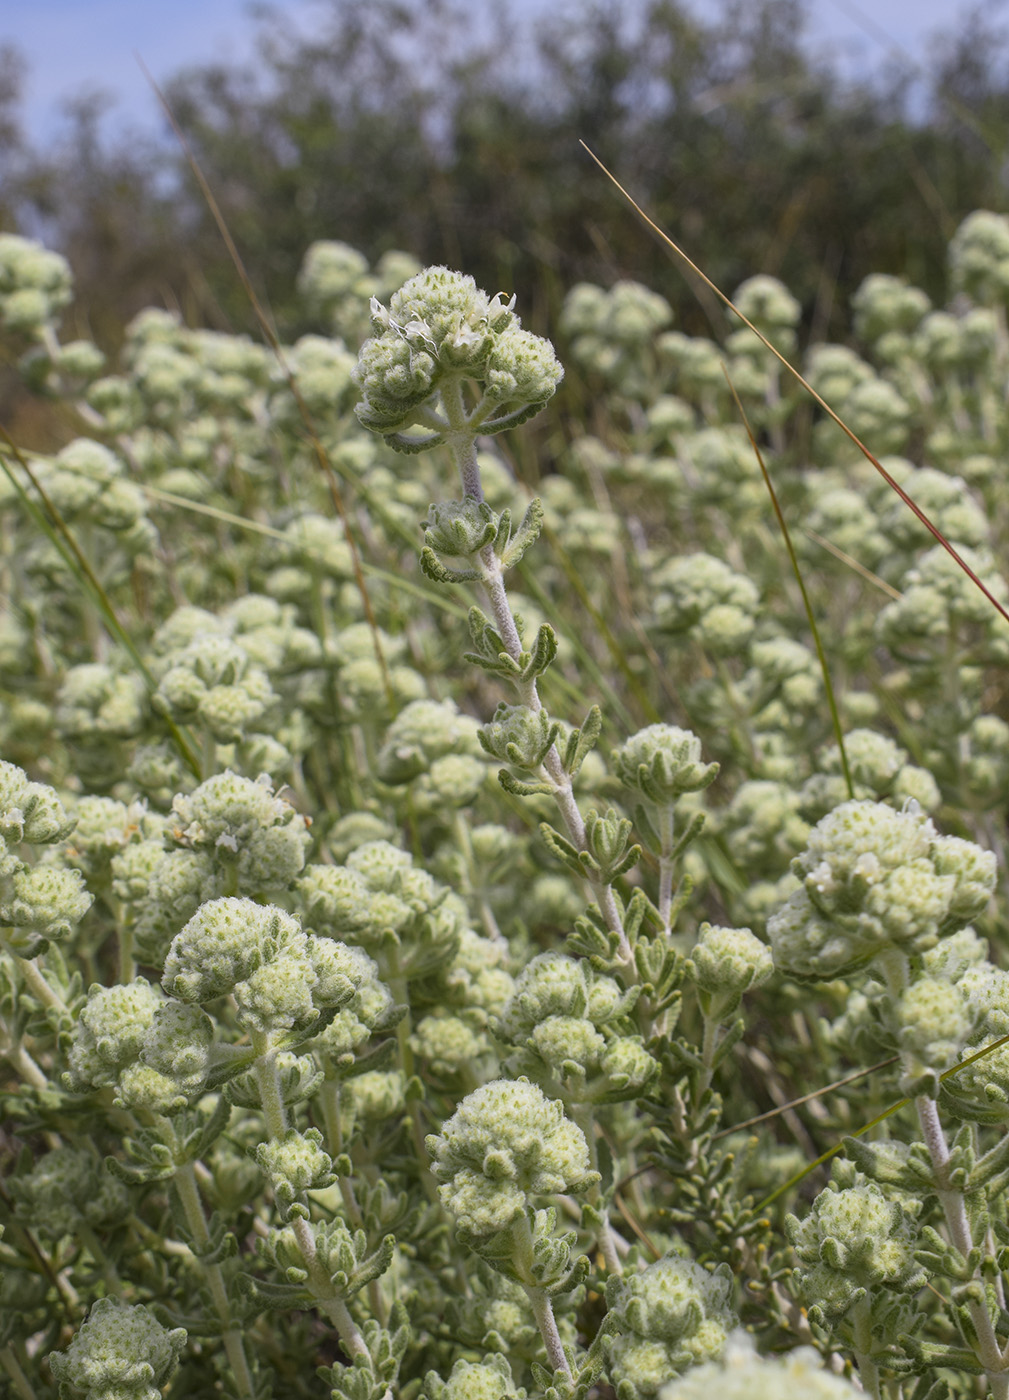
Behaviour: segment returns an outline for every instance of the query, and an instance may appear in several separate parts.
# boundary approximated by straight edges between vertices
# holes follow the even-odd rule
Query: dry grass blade
[[[754,453],[758,461],[763,478],[800,592],[822,673],[834,734],[839,749],[841,764],[849,798],[854,798],[855,792],[844,740],[844,736],[827,658],[816,619],[783,512],[764,460],[742,403],[726,367],[723,361],[722,369]]]
[[[903,596],[899,591],[825,537],[809,527],[803,527],[803,531],[809,539],[817,543],[867,581],[893,599],[898,600]]]
[[[1009,612],[971,568],[945,536],[831,406],[787,359],[674,240],[653,221],[585,142],[581,141],[583,148],[645,223],[686,265],[721,301],[761,342],[838,426],[871,464],[874,468],[1003,618],[1009,624]]]

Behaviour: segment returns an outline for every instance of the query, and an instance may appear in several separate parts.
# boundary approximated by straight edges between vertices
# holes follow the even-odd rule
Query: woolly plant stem
[[[672,855],[674,840],[674,814],[672,805],[665,805],[658,809],[658,828],[660,840],[658,907],[664,932],[667,937],[671,934],[671,919],[674,866]]]
[[[343,1299],[336,1295],[332,1282],[318,1260],[314,1235],[308,1220],[294,1213],[289,1223],[296,1240],[308,1274],[310,1288],[321,1311],[330,1319],[349,1355],[369,1357],[369,1353],[364,1339],[352,1318]],[[268,1135],[271,1140],[282,1138],[287,1130],[287,1117],[282,1095],[276,1061],[276,1053],[269,1032],[253,1032],[251,1039],[257,1054],[255,1072]]]
[[[862,1298],[855,1306],[852,1313],[853,1333],[853,1347],[855,1359],[863,1389],[874,1400],[881,1400],[880,1377],[878,1368],[871,1359],[872,1339],[872,1330],[869,1298]]]
[[[63,999],[50,985],[45,979],[35,959],[20,959],[20,967],[26,983],[29,989],[43,1005],[62,1012],[68,1009]]]
[[[543,1287],[521,1281],[521,1285],[530,1301],[538,1328],[542,1337],[551,1369],[555,1372],[559,1371],[570,1381],[574,1380],[561,1340],[549,1294]],[[534,1248],[532,1232],[528,1216],[524,1213],[514,1223],[513,1236],[515,1243],[515,1253],[514,1260],[520,1275],[529,1275],[534,1261]]]
[[[333,1284],[319,1262],[315,1245],[315,1239],[309,1222],[299,1215],[294,1215],[290,1223],[309,1276],[309,1285],[320,1309],[332,1322],[347,1353],[353,1358],[362,1357],[371,1358],[364,1338],[353,1319],[343,1299],[336,1295]]]
[[[966,1258],[972,1247],[971,1231],[963,1193],[951,1187],[949,1180],[950,1152],[935,1100],[922,1096],[914,1100],[924,1140],[930,1155],[941,1204],[952,1244]],[[994,1400],[1009,1400],[1009,1367],[998,1342],[987,1307],[980,1299],[968,1299],[967,1305],[976,1336],[974,1347],[979,1361],[985,1370]]]
[[[623,1267],[618,1253],[609,1219],[608,1209],[601,1207],[601,1192],[597,1182],[588,1193],[588,1201],[601,1215],[598,1244],[605,1261],[608,1273],[618,1275],[623,1274]],[[572,1109],[571,1115],[582,1131],[589,1148],[592,1171],[599,1171],[599,1158],[594,1111],[590,1104],[584,1104]]]
[[[459,379],[448,377],[441,386],[441,400],[449,425],[446,439],[460,474],[464,495],[482,503],[484,497],[477,459],[475,438],[465,411]],[[502,564],[492,545],[488,544],[480,551],[481,579],[494,624],[510,657],[517,660],[522,652],[522,643],[504,584]],[[573,844],[581,851],[586,849],[585,826],[573,792],[571,777],[565,770],[558,749],[553,744],[542,762],[552,786],[554,798]],[[588,878],[608,928],[618,935],[621,960],[633,968],[633,954],[612,888],[608,884]],[[543,708],[534,677],[517,685],[520,702],[536,713]]]
[[[220,1265],[200,1260],[215,1310],[223,1326],[222,1340],[232,1371],[239,1396],[255,1396],[255,1388],[245,1351],[241,1328],[232,1318],[225,1280]],[[177,1168],[174,1181],[189,1231],[195,1241],[203,1247],[209,1243],[209,1233],[201,1202],[193,1162],[187,1162]]]

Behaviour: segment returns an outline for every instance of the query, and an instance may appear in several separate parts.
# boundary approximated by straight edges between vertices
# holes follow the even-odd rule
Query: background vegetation
[[[333,0],[311,40],[292,34],[280,12],[260,18],[257,62],[247,67],[194,67],[167,84],[169,97],[283,332],[299,329],[291,291],[305,246],[319,238],[342,238],[374,259],[389,247],[469,270],[482,285],[523,291],[528,323],[545,332],[572,282],[632,276],[663,289],[688,330],[709,331],[690,289],[668,273],[668,254],[642,234],[602,180],[591,175],[577,139],[583,137],[723,286],[762,270],[784,279],[821,335],[839,330],[835,311],[869,272],[899,272],[935,296],[942,288],[947,243],[961,219],[974,208],[1004,209],[1009,106],[1006,34],[988,8],[936,44],[923,74],[898,59],[852,81],[810,55],[801,0],[737,0],[715,11],[674,0],[574,4],[559,17],[489,25],[485,8],[432,0],[410,5]],[[77,103],[59,146],[35,150],[18,129],[21,66],[9,52],[0,73],[1,227],[42,237],[71,258],[77,287],[77,330],[114,345],[128,319],[146,304],[167,304],[220,329],[251,328],[250,310],[177,144],[115,134],[97,99]]]

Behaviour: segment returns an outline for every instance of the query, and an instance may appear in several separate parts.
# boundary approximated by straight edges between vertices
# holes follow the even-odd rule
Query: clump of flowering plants
[[[721,345],[674,331],[664,298],[634,283],[572,288],[560,322],[564,359],[594,404],[590,425],[514,457],[524,426],[564,387],[555,347],[522,327],[514,299],[482,292],[467,275],[324,243],[309,250],[299,282],[317,327],[281,353],[150,310],[131,323],[119,365],[59,331],[73,288],[63,259],[9,234],[0,239],[0,332],[34,392],[59,402],[71,432],[56,453],[0,453],[0,1035],[5,1153],[0,1198],[0,1388],[11,1397],[288,1396],[419,1400],[871,1396],[896,1400],[1008,1396],[1009,975],[1005,963],[1008,623],[825,417],[814,420],[768,345],[795,356],[800,307],[774,278],[750,278],[734,302],[765,340],[735,322]],[[811,346],[803,369],[1001,603],[1009,594],[997,565],[1007,542],[1009,220],[978,212],[951,244],[951,310],[892,277],[870,277],[854,299],[852,344]],[[759,466],[726,382],[723,363],[784,503],[827,654],[839,725],[804,613],[790,587]]]

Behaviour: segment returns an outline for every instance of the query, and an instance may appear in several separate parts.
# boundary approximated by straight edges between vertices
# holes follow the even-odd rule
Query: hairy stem
[[[220,1265],[200,1260],[215,1311],[223,1326],[222,1340],[233,1374],[239,1396],[253,1397],[255,1393],[255,1387],[245,1351],[241,1327],[232,1319],[225,1279]],[[193,1162],[188,1162],[178,1167],[174,1179],[174,1184],[182,1206],[188,1228],[194,1240],[201,1246],[209,1245],[210,1237],[200,1197]]]

